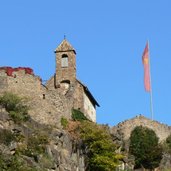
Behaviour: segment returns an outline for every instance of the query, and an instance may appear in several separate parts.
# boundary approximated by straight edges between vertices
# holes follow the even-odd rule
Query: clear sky
[[[88,0],[84,1],[76,0],[71,1],[45,0],[13,0],[0,1],[0,65],[16,67],[21,66],[27,66],[33,68],[36,75],[40,75],[44,81],[48,79],[55,73],[55,58],[54,51],[63,39],[65,33],[68,40],[76,50],[77,54],[77,76],[90,90],[101,106],[97,111],[97,122],[112,125],[140,114],[150,117],[150,94],[144,91],[143,76],[142,54],[147,40],[149,40],[150,46],[151,68],[153,93],[154,111],[154,120],[171,125],[171,9],[171,0],[143,0],[139,1],[135,0]]]

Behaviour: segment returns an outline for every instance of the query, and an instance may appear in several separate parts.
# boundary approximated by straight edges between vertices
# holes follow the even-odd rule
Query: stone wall
[[[6,88],[8,84],[7,83],[7,78],[3,76],[0,76],[0,90]]]
[[[96,111],[93,105],[88,97],[84,91],[84,95],[83,93],[84,97],[83,95],[84,99],[84,113],[85,113],[87,118],[88,118],[94,122],[96,122]]]
[[[166,139],[171,133],[171,127],[166,125],[153,120],[153,121],[141,115],[139,115],[131,119],[127,120],[124,121],[120,123],[112,128],[112,134],[120,134],[122,136],[123,140],[128,140],[133,129],[137,126],[142,126],[147,127],[155,131],[156,135],[160,138],[159,139],[160,142]]]
[[[25,97],[27,98],[27,102],[30,107],[29,113],[32,118],[36,121],[45,124],[60,125],[60,118],[63,116],[67,118],[70,118],[70,112],[68,107],[66,98],[58,93],[56,89],[50,90],[46,89],[48,88],[42,84],[40,77],[28,74],[26,74],[24,70],[17,71],[12,73],[12,76],[8,76],[4,70],[0,70],[0,94],[2,94],[5,92],[11,92],[20,96]]]
[[[24,70],[20,70],[12,73],[12,76],[8,76],[5,71],[0,71],[1,83],[4,82],[3,87],[1,87],[0,92],[9,91],[13,91],[11,92],[16,93],[22,95],[27,95],[29,97],[38,96],[38,95],[42,97],[42,95],[46,90],[46,88],[42,86],[40,77],[34,76],[35,75],[26,74]]]
[[[75,109],[79,109],[80,110],[84,113],[83,99],[83,95],[84,91],[82,86],[76,81],[75,80],[74,89],[74,95],[73,93],[74,97],[74,105],[73,105]]]
[[[71,110],[72,108],[77,109],[84,113],[87,118],[94,122],[96,122],[96,111],[92,103],[86,93],[85,93],[83,85],[77,80],[71,83],[73,84],[69,84],[66,86],[61,84],[65,84],[66,83],[61,83],[55,88],[54,86],[55,78],[54,76],[47,82],[46,86],[47,86],[49,90],[54,91],[61,95],[61,97],[65,97],[67,104],[68,110],[72,111]]]

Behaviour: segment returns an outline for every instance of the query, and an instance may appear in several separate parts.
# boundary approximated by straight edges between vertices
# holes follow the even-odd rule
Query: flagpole
[[[149,54],[149,69],[150,83],[150,105],[151,117],[152,121],[154,119],[154,115],[153,104],[153,92],[152,87],[151,74],[151,66],[150,53],[149,44],[149,40],[148,42],[148,48],[149,52],[148,50]]]

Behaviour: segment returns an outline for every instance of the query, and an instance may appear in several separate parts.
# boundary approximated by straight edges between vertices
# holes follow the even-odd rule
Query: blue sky
[[[0,66],[27,66],[33,68],[36,75],[40,75],[43,80],[48,80],[55,71],[55,58],[54,51],[63,39],[65,33],[68,40],[77,51],[77,77],[87,85],[101,106],[97,111],[97,122],[112,125],[140,114],[150,117],[150,97],[149,93],[145,92],[143,82],[143,75],[142,54],[147,40],[149,40],[150,46],[151,68],[153,93],[154,113],[154,119],[166,124],[171,125],[171,31],[171,0],[145,0],[141,1],[133,0],[105,0],[81,1],[77,0],[71,1],[62,1],[52,0],[48,1],[42,0],[32,0],[26,1],[20,0],[12,1],[6,0],[0,2]]]

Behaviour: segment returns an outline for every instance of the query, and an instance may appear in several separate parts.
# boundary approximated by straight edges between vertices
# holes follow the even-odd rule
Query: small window
[[[68,56],[64,54],[63,56],[62,54],[61,66],[64,67],[68,67]]]
[[[43,99],[45,99],[45,94],[43,94]]]

